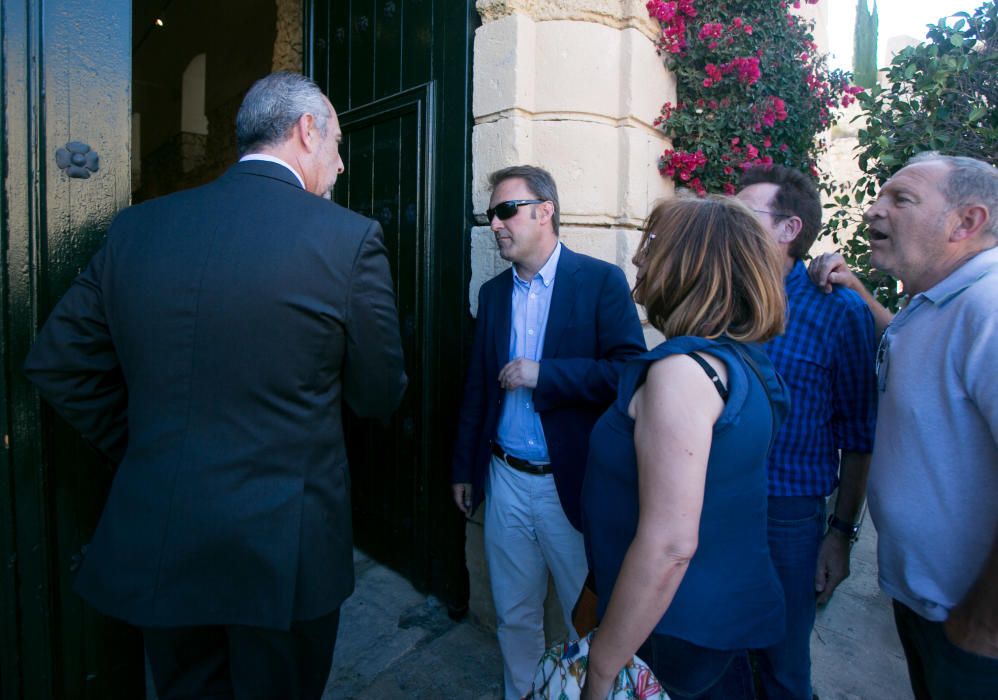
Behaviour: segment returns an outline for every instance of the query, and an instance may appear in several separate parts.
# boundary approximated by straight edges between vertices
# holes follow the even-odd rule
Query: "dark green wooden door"
[[[126,0],[0,0],[2,46],[2,118],[3,185],[0,212],[2,223],[2,267],[0,339],[4,372],[2,382],[3,455],[0,464],[0,618],[0,694],[4,700],[62,698],[140,698],[144,691],[141,641],[134,632],[95,613],[71,592],[72,577],[99,515],[112,473],[97,455],[40,403],[19,369],[39,324],[101,242],[112,215],[129,201],[129,168],[131,3]]]
[[[467,299],[470,210],[470,46],[477,17],[472,0],[317,0],[309,9],[306,24],[307,69],[326,91],[339,114],[345,137],[343,149],[346,170],[333,192],[339,202],[382,223],[396,285],[409,385],[404,402],[389,427],[352,420],[348,432],[354,501],[355,537],[358,545],[408,576],[417,586],[437,593],[454,607],[461,607],[467,596],[463,556],[463,522],[449,499],[449,463],[470,323]]]

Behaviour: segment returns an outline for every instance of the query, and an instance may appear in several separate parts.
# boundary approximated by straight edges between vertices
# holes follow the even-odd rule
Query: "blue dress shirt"
[[[562,244],[559,242],[546,263],[532,280],[526,281],[519,276],[514,265],[509,352],[510,360],[522,358],[539,362],[542,356],[546,329],[558,262],[560,258]],[[543,463],[551,462],[539,413],[534,409],[533,390],[525,387],[514,389],[506,391],[497,430],[496,440],[508,454],[534,462]]]

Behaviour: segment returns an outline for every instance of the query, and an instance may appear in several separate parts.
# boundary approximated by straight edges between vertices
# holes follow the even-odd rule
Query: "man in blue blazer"
[[[544,650],[543,607],[550,568],[569,628],[570,614],[587,574],[581,529],[579,501],[591,427],[615,397],[619,364],[645,350],[642,330],[623,272],[614,265],[569,251],[558,239],[559,207],[556,185],[549,173],[537,167],[517,166],[494,172],[489,179],[493,189],[487,216],[502,257],[514,266],[483,285],[479,293],[478,316],[453,461],[453,493],[458,508],[468,516],[485,498],[485,548],[503,658],[506,699],[521,698],[529,689],[536,666]]]
[[[258,81],[246,95],[236,120],[241,160],[213,183],[124,209],[114,220],[104,245],[52,312],[29,355],[25,372],[53,407],[118,466],[109,497],[75,584],[80,595],[101,612],[141,627],[159,698],[320,698],[329,673],[341,604],[353,589],[350,489],[341,415],[343,400],[359,415],[387,417],[399,403],[406,384],[393,286],[379,225],[326,199],[343,165],[338,152],[341,133],[334,108],[311,79],[280,72]]]

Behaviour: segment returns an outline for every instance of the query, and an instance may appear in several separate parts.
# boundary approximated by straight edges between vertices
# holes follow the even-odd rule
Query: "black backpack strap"
[[[713,383],[715,388],[724,402],[728,399],[729,393],[728,389],[724,386],[719,376],[711,365],[699,355],[695,352],[689,352],[685,354],[698,363]]]

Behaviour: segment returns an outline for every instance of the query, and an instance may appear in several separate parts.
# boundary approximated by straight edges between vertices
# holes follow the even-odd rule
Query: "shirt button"
[[[532,440],[528,440],[528,445],[534,445],[534,441]]]
[[[531,293],[529,298],[536,299],[538,295],[535,293]]]
[[[534,336],[534,330],[532,329],[528,329],[527,333],[532,336],[533,334]]]

